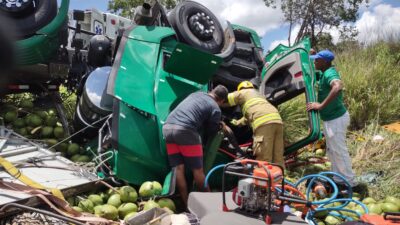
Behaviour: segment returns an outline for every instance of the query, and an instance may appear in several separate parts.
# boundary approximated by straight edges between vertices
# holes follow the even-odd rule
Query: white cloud
[[[282,40],[277,40],[273,41],[267,49],[269,50],[273,50],[274,48],[280,44],[282,44],[286,46],[288,46],[288,40],[286,39],[280,39]],[[300,29],[300,26],[298,25],[293,28],[292,27],[291,39],[290,37],[291,42],[292,46],[295,41],[296,37],[296,36]]]
[[[287,46],[288,44],[288,40],[283,39],[281,40],[276,40],[272,42],[271,43],[268,49],[271,50],[272,50],[280,44]]]
[[[217,1],[213,0],[196,0],[208,8],[218,17],[224,20],[227,20],[232,23],[242,25],[254,29],[260,36],[264,36],[267,32],[280,26],[283,22],[283,15],[278,6],[277,9],[266,7],[263,0],[221,0]]]
[[[358,38],[360,42],[365,43],[371,43],[375,42],[379,40],[387,40],[391,38],[400,38],[400,7],[395,8],[390,5],[386,4],[378,4],[363,13],[360,19],[355,24],[359,32]]]
[[[340,37],[340,33],[338,28],[334,27],[333,26],[330,30],[329,28],[329,32],[332,37],[332,41],[334,44],[338,43]]]
[[[373,43],[379,40],[386,40],[392,38],[400,38],[400,7],[394,7],[390,5],[382,3],[382,0],[370,0],[367,8],[364,4],[359,11],[361,15],[360,19],[354,24],[359,32],[358,38],[359,42],[364,43]],[[339,28],[333,27],[325,30],[325,32],[329,32],[331,34],[333,43],[335,44],[339,42],[340,35]],[[270,46],[270,50],[275,47],[280,43],[287,44],[287,40],[279,40],[273,42]],[[296,27],[292,32],[292,34],[296,35],[300,27]],[[345,25],[352,25],[350,24],[342,24]]]

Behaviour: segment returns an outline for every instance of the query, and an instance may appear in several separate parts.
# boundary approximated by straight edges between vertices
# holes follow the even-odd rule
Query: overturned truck
[[[87,132],[87,136],[100,134],[101,140],[98,145],[99,154],[109,153],[114,155],[102,172],[107,176],[114,176],[134,184],[138,184],[146,180],[163,180],[170,171],[167,161],[165,146],[161,131],[162,126],[167,116],[181,100],[191,93],[197,91],[206,91],[219,84],[223,84],[232,92],[241,81],[250,80],[258,86],[262,94],[276,106],[304,93],[306,101],[314,101],[314,70],[308,56],[310,44],[307,39],[290,48],[280,45],[264,58],[260,40],[256,32],[248,28],[226,22],[222,26],[215,15],[202,5],[191,1],[183,1],[167,14],[162,6],[155,2],[151,4],[146,3],[136,9],[134,24],[119,35],[115,45],[105,43],[104,46],[116,46],[111,52],[115,52],[111,67],[99,67],[88,75],[76,110],[75,127],[79,129],[90,126],[92,131]],[[230,142],[219,136],[206,147],[205,162],[206,171],[218,164],[234,160],[237,156],[234,148],[229,147]],[[316,112],[308,112],[309,132],[307,136],[286,147],[285,154],[289,155],[320,137],[319,124]],[[245,127],[233,129],[239,145],[251,142],[251,130]],[[241,116],[239,109],[229,109],[222,112],[225,119]],[[221,140],[225,150],[220,151]]]
[[[219,21],[210,10],[198,3],[191,1],[184,1],[168,12],[156,1],[145,3],[137,8],[131,25],[112,29],[115,36],[102,32],[84,31],[84,23],[93,23],[89,27],[96,27],[97,19],[87,20],[88,12],[74,11],[71,16],[76,20],[75,27],[69,26],[70,32],[64,32],[68,29],[67,22],[68,0],[62,0],[60,8],[39,27],[32,33],[21,36],[16,41],[17,57],[21,57],[17,64],[18,75],[11,73],[3,75],[5,88],[30,87],[24,91],[47,91],[62,84],[77,92],[78,99],[73,122],[74,132],[79,132],[74,138],[79,140],[88,139],[88,148],[94,150],[101,158],[97,173],[101,177],[111,178],[116,182],[123,181],[137,186],[147,180],[164,181],[163,196],[174,193],[174,173],[168,165],[165,144],[161,134],[162,126],[169,113],[188,95],[196,91],[207,91],[219,84],[224,84],[232,92],[240,82],[251,79],[268,101],[277,106],[302,94],[307,102],[315,101],[314,85],[316,81],[313,66],[308,57],[311,42],[307,39],[291,47],[280,45],[264,57],[260,39],[256,32],[246,27]],[[241,146],[250,146],[252,134],[248,127],[234,128],[228,140],[221,133],[205,147],[205,168],[206,172],[216,165],[232,161],[243,156],[238,152]],[[319,138],[319,122],[317,112],[307,112],[308,122],[308,132],[306,136],[285,147],[285,155],[293,154],[299,149]],[[22,1],[35,4],[33,10],[14,9],[20,14],[44,12],[42,8],[57,5],[57,1],[33,1]],[[241,117],[241,111],[237,108],[223,110],[224,120]],[[209,180],[211,187],[218,187],[221,182],[220,176],[216,175]],[[45,68],[30,76],[30,68]],[[1,11],[8,7],[3,0],[0,4]],[[24,55],[19,55],[25,47],[29,48]],[[103,19],[102,24],[108,24],[104,14]],[[16,90],[4,89],[10,94]],[[13,11],[8,9],[7,14],[13,15]],[[65,37],[66,33],[70,40],[69,45]],[[237,141],[232,141],[233,135]],[[251,153],[245,156],[251,157]]]

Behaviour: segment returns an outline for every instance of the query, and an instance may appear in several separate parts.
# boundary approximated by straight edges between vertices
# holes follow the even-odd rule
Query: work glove
[[[233,119],[229,122],[234,126],[243,126],[247,124],[247,121],[245,117],[243,117],[237,120],[235,119]]]
[[[234,126],[239,126],[240,125],[240,121],[235,119],[230,120],[230,123]]]

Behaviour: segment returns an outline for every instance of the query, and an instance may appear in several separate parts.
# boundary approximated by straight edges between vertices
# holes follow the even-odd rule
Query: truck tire
[[[11,34],[14,33],[9,29],[11,28],[7,27],[5,23],[2,22],[7,21],[7,18],[6,18],[1,15],[0,16],[0,28],[0,50],[1,48],[0,55],[0,77],[3,75],[1,74],[8,72],[9,68],[10,70],[14,64],[14,50],[12,42]],[[0,84],[4,84],[1,79],[5,78],[3,77],[1,78],[0,78]],[[4,88],[0,85],[0,89]]]
[[[25,8],[18,11],[12,10],[8,10],[6,5],[3,5],[8,1],[3,1],[0,5],[0,13],[8,17],[12,21],[12,25],[16,30],[15,32],[16,38],[25,38],[33,35],[39,30],[48,24],[56,17],[58,9],[57,6],[57,0],[29,0],[28,3],[33,3],[31,10],[25,9]]]
[[[224,32],[224,44],[222,49],[220,53],[216,54],[216,56],[221,57],[224,61],[225,62],[226,62],[233,58],[233,54],[236,48],[236,41],[235,37],[234,32],[230,23],[228,21],[227,23],[227,27]]]
[[[177,34],[179,41],[186,43],[195,48],[214,54],[220,53],[224,43],[224,32],[220,23],[215,15],[208,9],[199,3],[191,1],[183,1],[176,6],[169,14],[168,19],[171,25]]]
[[[224,85],[231,91],[236,90],[238,84],[243,81],[247,80],[256,81],[256,85],[259,85],[260,76],[263,65],[263,61],[262,56],[260,56],[258,52],[259,50],[253,42],[250,33],[246,31],[242,30],[234,30],[234,32],[236,43],[235,48],[233,52],[233,57],[228,60],[223,62],[213,78],[215,83]]]

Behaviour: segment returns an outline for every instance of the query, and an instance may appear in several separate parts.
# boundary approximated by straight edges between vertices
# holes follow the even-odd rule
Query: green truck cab
[[[316,100],[314,89],[314,69],[309,59],[310,41],[306,39],[292,47],[278,46],[264,58],[260,39],[254,31],[248,28],[227,23],[224,28],[213,14],[203,6],[193,1],[185,1],[180,3],[167,15],[162,7],[156,3],[152,5],[147,3],[136,9],[135,24],[120,36],[112,66],[97,69],[88,76],[77,111],[76,124],[92,126],[95,134],[100,133],[98,146],[108,146],[98,148],[99,154],[109,156],[107,163],[101,170],[103,175],[115,177],[137,185],[149,180],[163,181],[167,177],[166,182],[173,183],[173,175],[167,161],[166,147],[162,134],[162,127],[168,115],[186,96],[196,91],[209,91],[214,85],[223,84],[232,92],[241,81],[251,80],[259,86],[261,93],[274,104],[278,105],[300,95],[304,95],[307,102]],[[205,149],[205,166],[206,172],[216,165],[229,162],[235,159],[235,152],[219,151],[223,136],[219,135]],[[285,155],[291,154],[320,137],[318,114],[308,111],[309,127],[307,136],[285,148]],[[245,130],[236,130],[235,135],[240,144],[251,142],[251,133]],[[229,118],[236,114],[234,109],[229,109],[223,112],[224,117]],[[221,181],[216,175],[210,182],[211,187]],[[95,88],[88,86],[94,82],[102,84]],[[172,191],[165,189],[164,194]],[[99,121],[108,121],[96,124]]]

